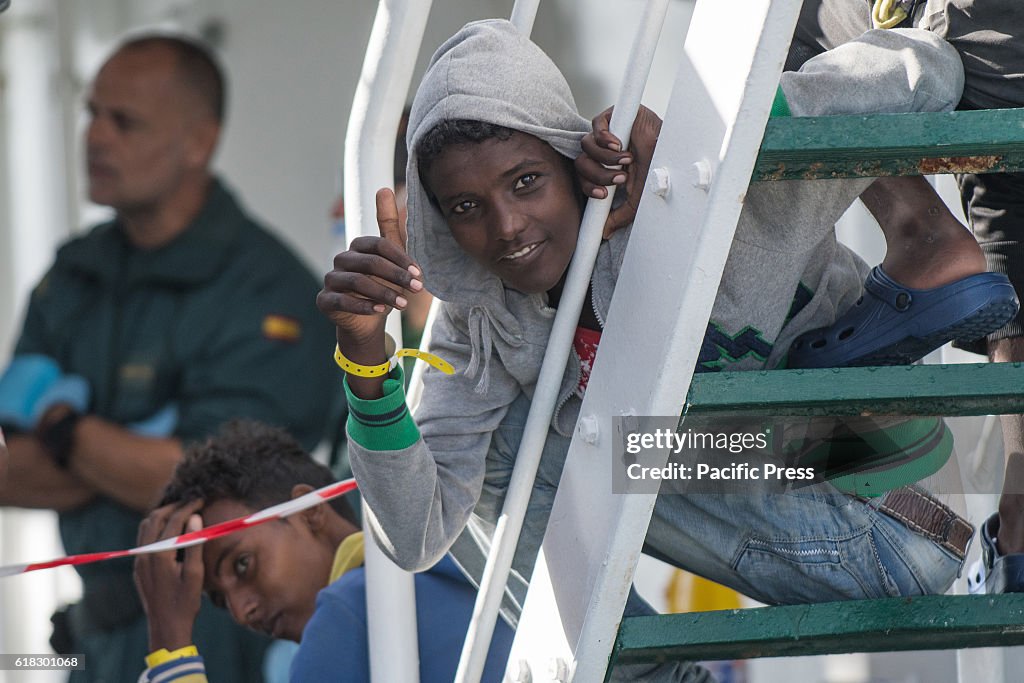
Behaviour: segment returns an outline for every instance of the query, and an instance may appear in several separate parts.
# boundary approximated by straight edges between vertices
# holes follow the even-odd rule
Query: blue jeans
[[[837,491],[827,482],[780,494],[756,490],[759,482],[752,480],[747,494],[659,495],[645,542],[646,553],[769,604],[788,604],[943,593],[957,577],[962,562],[947,550],[876,509],[877,501],[864,501]],[[502,506],[530,406],[529,398],[520,394],[494,435],[488,457],[483,491],[468,527],[451,550],[457,561],[476,583],[482,574],[491,535]],[[543,537],[571,439],[550,431],[544,449],[502,607],[503,618],[516,625],[536,557]],[[617,668],[615,680],[658,680],[697,683],[714,680],[702,667],[681,663],[656,666],[637,665]],[[628,617],[656,612],[632,591],[624,611]]]

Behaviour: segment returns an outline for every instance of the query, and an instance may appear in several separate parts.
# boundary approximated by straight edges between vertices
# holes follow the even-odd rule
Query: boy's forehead
[[[226,560],[238,552],[262,552],[266,550],[273,552],[273,548],[282,538],[281,534],[272,533],[269,527],[277,523],[273,521],[244,529],[210,540],[202,546],[205,580],[205,587],[209,589],[216,576],[223,578],[226,571],[230,570]],[[203,519],[203,526],[207,527],[251,514],[256,510],[237,500],[219,500],[204,508],[201,512]]]
[[[509,158],[517,152],[538,151],[558,157],[563,156],[556,148],[542,138],[527,132],[511,128],[511,135],[486,137],[475,140],[458,139],[450,141],[442,147],[435,158],[439,158],[450,152],[476,154],[483,146],[492,145],[501,145],[504,158]]]
[[[238,531],[210,540],[203,545],[204,562],[208,564],[207,573],[208,575],[217,568],[209,563],[218,561],[228,552],[243,541],[248,545],[255,543],[262,543],[261,534],[257,533],[265,524]],[[204,528],[251,514],[256,511],[238,500],[222,499],[206,505],[200,512]]]
[[[516,131],[512,137],[493,137],[475,141],[453,142],[441,148],[437,156],[431,159],[422,177],[428,191],[437,193],[438,198],[462,194],[469,186],[479,188],[481,184],[489,186],[493,182],[502,182],[530,168],[552,168],[560,173],[563,169],[563,156],[553,147],[539,137]]]
[[[201,513],[204,527],[206,527],[243,516],[256,512],[256,510],[243,502],[239,500],[230,498],[222,498],[206,504],[202,508]]]

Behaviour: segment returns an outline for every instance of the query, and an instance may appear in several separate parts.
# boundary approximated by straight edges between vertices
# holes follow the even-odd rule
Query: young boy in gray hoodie
[[[408,131],[408,254],[391,191],[378,192],[377,211],[382,237],[359,237],[336,259],[317,304],[337,324],[338,362],[346,371],[351,466],[371,512],[366,522],[386,554],[407,570],[423,570],[449,550],[472,579],[480,576],[491,531],[503,501],[569,261],[575,248],[584,199],[571,165],[591,124],[579,115],[566,81],[545,54],[504,20],[469,23],[437,50],[415,97]],[[907,494],[864,501],[822,484],[787,494],[704,495],[659,497],[646,545],[656,555],[769,604],[943,592],[961,566],[971,527],[927,494],[915,490],[908,517]],[[802,332],[829,324],[857,298],[867,268],[835,239],[834,223],[871,180],[766,183],[750,187],[697,370],[773,368],[783,362],[789,343]],[[950,110],[959,99],[962,77],[956,52],[928,33],[875,32],[816,60],[821,70],[852,69],[851,84],[817,105],[819,109],[884,111],[891,101],[904,110]],[[588,375],[631,230],[615,231],[601,246],[581,319],[515,559],[503,615],[514,623],[545,528]],[[443,302],[429,350],[456,366],[456,375],[428,371],[415,421],[407,409],[400,367],[389,368],[384,333],[386,311],[406,306],[405,295],[427,288]],[[810,89],[809,76],[795,74],[781,84],[795,112]],[[951,537],[915,531],[906,523],[928,514],[940,515]],[[664,667],[650,677],[697,681],[708,675],[696,666]],[[885,85],[852,65],[873,64],[903,77]],[[632,599],[628,611],[650,610]]]

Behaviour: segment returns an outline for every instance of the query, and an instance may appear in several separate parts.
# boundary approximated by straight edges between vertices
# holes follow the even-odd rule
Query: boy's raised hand
[[[663,121],[653,111],[641,105],[631,131],[629,149],[623,153],[621,142],[609,129],[612,108],[606,109],[592,120],[593,130],[582,139],[582,154],[574,161],[582,190],[587,196],[602,199],[607,196],[606,186],[619,186],[619,194],[624,194],[624,201],[610,211],[603,233],[606,239],[615,231],[631,224],[635,218],[640,199]]]
[[[317,297],[317,307],[336,325],[339,346],[346,357],[359,364],[372,365],[384,362],[384,327],[387,313],[393,308],[404,309],[408,303],[406,296],[423,290],[422,272],[405,251],[406,235],[400,220],[395,196],[392,190],[385,188],[376,193],[376,215],[381,237],[364,236],[354,239],[348,250],[337,255],[334,260],[334,268],[324,277],[324,287]]]
[[[172,651],[192,644],[192,632],[200,607],[204,574],[202,546],[193,546],[182,550],[140,555],[135,559],[134,578],[148,619],[150,651],[165,648]],[[202,499],[183,504],[172,504],[156,509],[139,524],[138,545],[145,545],[187,532],[196,531],[202,528],[202,522],[198,513],[203,504]]]

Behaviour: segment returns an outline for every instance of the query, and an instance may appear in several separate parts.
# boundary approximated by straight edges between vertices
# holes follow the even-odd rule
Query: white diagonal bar
[[[522,35],[529,37],[531,34],[539,7],[540,0],[516,0],[510,17],[510,21]]]
[[[583,217],[576,250],[570,265],[530,409],[502,511],[497,521],[490,551],[481,581],[481,585],[455,680],[459,683],[477,683],[480,679],[538,467],[557,400],[562,377],[585,298],[611,203],[611,188],[607,199],[589,200]],[[640,24],[627,62],[622,89],[610,125],[612,131],[626,146],[648,76],[669,0],[648,0],[640,19]]]
[[[527,660],[534,673],[562,660],[570,680],[585,683],[602,681],[655,501],[654,494],[612,495],[612,415],[680,415],[719,284],[802,0],[748,0],[742,3],[698,0],[652,167],[666,171],[672,188],[664,198],[648,194],[641,204],[580,415],[598,418],[601,429],[594,444],[574,436],[509,661]],[[712,173],[709,187],[701,188],[697,163]]]

